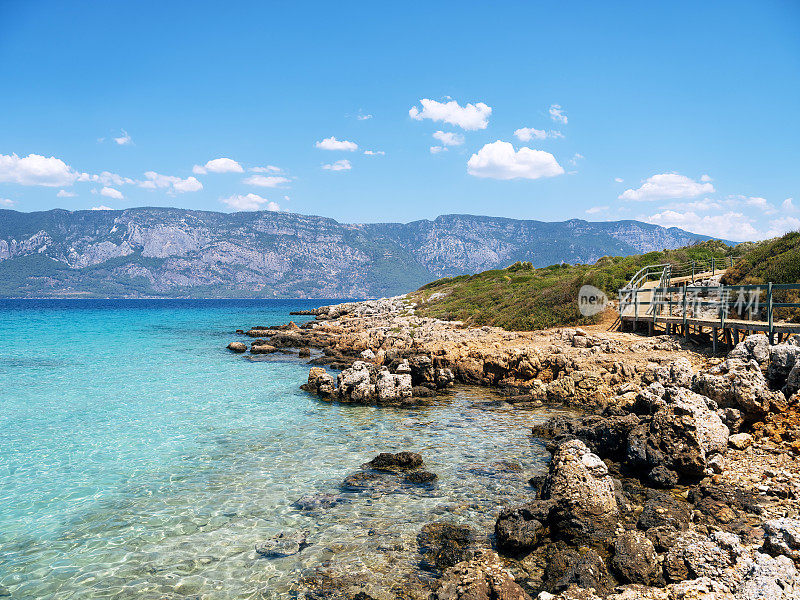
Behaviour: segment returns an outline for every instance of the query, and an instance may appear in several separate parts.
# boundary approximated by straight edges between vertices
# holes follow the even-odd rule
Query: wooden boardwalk
[[[720,342],[730,347],[751,332],[766,332],[771,343],[784,341],[791,334],[800,334],[800,322],[776,319],[775,309],[800,308],[800,302],[786,302],[787,298],[800,297],[800,284],[775,284],[731,286],[720,285],[714,278],[725,273],[725,268],[714,268],[687,276],[670,277],[671,265],[650,265],[635,275],[627,286],[619,291],[620,326],[636,330],[645,325],[651,334],[660,329],[669,334],[709,336],[715,352]]]

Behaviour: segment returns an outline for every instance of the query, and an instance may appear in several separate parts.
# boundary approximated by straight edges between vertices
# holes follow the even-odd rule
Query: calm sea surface
[[[363,576],[366,588],[375,592],[415,569],[419,559],[415,538],[422,524],[437,520],[471,524],[488,533],[500,505],[528,498],[527,478],[543,470],[547,456],[541,444],[529,435],[529,426],[553,413],[508,410],[486,391],[462,387],[430,408],[407,410],[326,404],[298,390],[310,368],[294,354],[257,362],[225,350],[236,328],[288,322],[289,311],[324,304],[320,301],[236,300],[136,300],[22,301],[0,300],[0,595],[10,592],[12,598],[296,598],[299,581],[320,571]],[[404,488],[392,494],[344,494],[333,508],[304,511],[291,506],[297,499],[315,494],[339,494],[342,479],[380,451],[418,450],[440,478],[434,489]],[[254,545],[280,532],[305,531],[310,545],[294,556],[277,559],[260,558]],[[499,459],[518,462],[523,471],[510,473],[493,466]]]

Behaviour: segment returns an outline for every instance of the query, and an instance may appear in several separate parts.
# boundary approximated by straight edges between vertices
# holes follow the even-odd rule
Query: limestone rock
[[[433,600],[531,600],[527,593],[517,584],[510,572],[506,570],[497,554],[490,551],[481,551],[471,560],[460,562],[446,571],[432,596]]]
[[[735,449],[739,450],[743,450],[751,445],[753,441],[752,435],[745,433],[739,433],[730,436],[728,441],[730,446]]]
[[[780,518],[768,521],[764,525],[765,535],[764,546],[764,550],[768,553],[774,556],[781,555],[787,556],[800,565],[800,520],[788,518]]]
[[[524,505],[502,510],[495,525],[495,531],[498,549],[506,553],[517,554],[529,551],[535,548],[540,540],[549,516],[553,503],[549,501],[538,500]]]
[[[768,338],[766,334],[760,333],[751,335],[735,346],[733,350],[728,354],[728,358],[739,359],[748,362],[754,360],[760,365],[766,365],[770,359],[770,348]]]
[[[246,344],[239,342],[231,342],[226,348],[230,350],[235,353],[241,353],[246,352],[247,348]]]
[[[654,468],[660,466],[689,478],[698,478],[704,475],[712,454],[722,453],[726,450],[729,432],[717,414],[710,409],[706,398],[683,388],[671,388],[667,393],[669,402],[655,413],[649,423],[645,422],[634,428],[629,436],[627,456],[628,462],[635,466]]]
[[[786,400],[782,393],[772,391],[757,362],[753,361],[747,362],[737,359],[728,359],[707,372],[699,373],[694,379],[692,389],[714,400],[722,407],[738,408],[752,420],[763,416],[772,411],[781,410],[786,405]],[[797,346],[786,346],[799,350]]]
[[[542,499],[554,501],[554,507],[550,515],[551,524],[558,534],[567,539],[580,539],[608,540],[612,537],[618,512],[613,481],[606,466],[598,456],[590,452],[584,443],[578,440],[571,440],[560,445],[555,452],[542,491]]]
[[[626,532],[618,537],[614,544],[614,557],[612,563],[614,571],[623,582],[651,585],[660,580],[660,567],[653,544],[643,532],[634,530]]]

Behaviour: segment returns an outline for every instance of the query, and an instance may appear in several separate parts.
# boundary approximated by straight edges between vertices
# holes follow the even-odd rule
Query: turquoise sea
[[[321,305],[323,301],[243,300],[0,300],[0,595],[22,598],[292,598],[302,594],[300,581],[319,572],[362,577],[366,590],[378,591],[417,569],[420,558],[415,540],[421,526],[435,520],[468,523],[489,534],[500,505],[529,498],[528,478],[544,469],[548,457],[540,442],[531,437],[529,427],[550,413],[512,410],[487,391],[463,386],[431,407],[407,410],[327,404],[299,390],[310,367],[295,355],[277,355],[257,362],[224,349],[237,328],[288,322],[289,311]],[[429,468],[440,475],[433,489],[410,488],[387,494],[340,493],[340,481],[379,451],[421,451]],[[254,545],[280,532],[306,531],[309,546],[293,556],[276,559],[260,558]],[[337,506],[309,511],[292,506],[297,499],[321,493],[342,495]],[[495,468],[498,460],[515,461],[522,471]]]

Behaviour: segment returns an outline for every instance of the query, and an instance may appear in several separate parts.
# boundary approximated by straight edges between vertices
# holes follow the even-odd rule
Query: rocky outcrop
[[[240,342],[232,342],[228,344],[227,349],[235,353],[242,353],[246,351],[248,347],[244,343]]]
[[[542,499],[553,503],[549,518],[550,526],[556,536],[571,541],[607,541],[613,538],[618,510],[613,481],[604,462],[577,439],[561,444],[554,453],[548,476],[545,481],[541,493]]]
[[[661,467],[687,479],[697,479],[705,475],[713,457],[726,452],[729,432],[714,410],[716,406],[705,397],[684,388],[670,388],[652,417],[636,426],[628,436],[627,462],[633,466],[652,471]]]
[[[692,387],[695,391],[712,399],[722,407],[730,407],[738,409],[751,421],[762,417],[770,412],[783,410],[786,405],[786,398],[782,393],[771,390],[759,364],[754,360],[747,362],[734,358],[730,358],[706,372],[700,373],[695,377]]]

